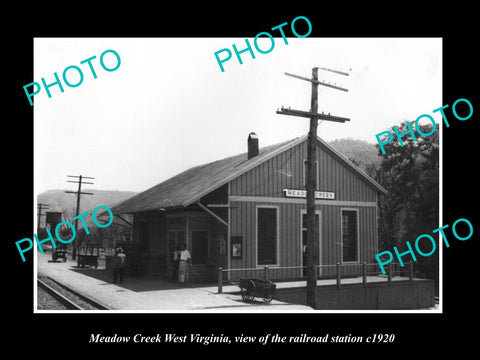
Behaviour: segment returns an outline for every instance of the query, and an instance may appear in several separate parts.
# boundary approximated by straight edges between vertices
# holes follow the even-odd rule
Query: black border
[[[14,7],[10,9],[12,20],[4,33],[8,37],[4,68],[7,78],[5,109],[3,151],[6,167],[8,197],[4,228],[6,232],[3,259],[7,260],[4,278],[7,291],[5,311],[13,314],[5,341],[7,346],[18,351],[24,343],[39,352],[47,352],[52,343],[68,346],[74,355],[89,354],[104,350],[144,350],[144,345],[160,354],[166,344],[88,344],[90,333],[132,335],[139,333],[150,335],[167,332],[181,334],[189,333],[260,336],[266,333],[278,333],[284,336],[304,333],[320,336],[330,334],[366,336],[375,333],[396,333],[394,344],[361,345],[372,355],[388,356],[392,348],[405,350],[405,354],[410,356],[424,350],[431,354],[459,343],[464,351],[474,346],[477,332],[468,325],[475,312],[476,260],[478,256],[478,216],[472,207],[478,187],[476,183],[476,135],[478,111],[478,90],[474,92],[476,68],[475,7],[459,3],[422,8],[405,3],[389,3],[380,8],[363,3],[357,4],[342,3],[335,5],[308,3],[301,9],[294,9],[292,4],[276,3],[262,8],[244,3],[202,4],[197,5],[181,4],[182,10],[168,4],[138,3],[136,8],[121,4],[111,4],[102,9],[96,4],[58,8],[34,4],[19,10]],[[449,129],[443,128],[443,224],[450,224],[458,218],[468,218],[474,225],[474,236],[468,242],[452,241],[450,248],[444,249],[443,264],[444,283],[443,292],[444,314],[134,314],[33,314],[33,258],[29,254],[25,263],[21,262],[13,241],[32,236],[33,222],[33,108],[28,105],[22,86],[33,81],[33,37],[166,37],[191,36],[250,37],[300,15],[308,17],[313,25],[312,37],[443,37],[444,104],[452,104],[457,98],[468,98],[474,106],[474,114],[470,120],[463,122],[453,120]],[[324,348],[335,349],[340,345],[281,344],[270,346],[241,344],[234,348],[259,351],[282,350],[287,346],[299,351]],[[181,350],[193,348],[199,353],[212,350],[223,356],[230,356],[232,345],[214,345],[172,344],[167,347]],[[357,344],[345,344],[350,348],[358,348]]]

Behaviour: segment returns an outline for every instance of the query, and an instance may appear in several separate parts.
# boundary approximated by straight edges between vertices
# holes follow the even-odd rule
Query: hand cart
[[[240,278],[239,286],[241,290],[241,295],[243,300],[247,302],[251,302],[254,300],[255,296],[260,297],[266,302],[270,302],[273,298],[275,293],[276,288],[276,284],[268,280],[257,279],[253,278]]]
[[[77,263],[78,267],[93,266],[96,268],[98,267],[99,247],[99,243],[95,243],[91,244],[85,244],[81,246],[78,250],[78,258]]]

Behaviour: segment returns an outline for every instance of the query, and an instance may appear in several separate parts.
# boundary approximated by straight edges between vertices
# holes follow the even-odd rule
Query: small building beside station
[[[306,179],[307,135],[261,148],[256,134],[251,133],[247,140],[245,153],[191,168],[124,201],[111,209],[115,216],[133,215],[133,238],[128,247],[136,251],[136,257],[146,273],[153,273],[166,277],[170,276],[175,247],[185,243],[191,254],[189,282],[206,282],[215,281],[219,267],[228,270],[228,279],[236,279],[247,274],[240,269],[257,269],[260,273],[267,265],[272,279],[294,279],[302,277],[305,263],[306,227]],[[316,143],[316,235],[319,265],[374,263],[378,247],[377,221],[379,196],[386,194],[386,190],[353,163],[317,136]],[[318,275],[329,276],[326,266]]]

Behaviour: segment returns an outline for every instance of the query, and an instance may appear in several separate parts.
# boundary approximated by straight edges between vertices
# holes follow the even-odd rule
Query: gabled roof
[[[163,208],[184,207],[194,203],[207,194],[232,180],[263,162],[305,141],[307,136],[300,137],[259,149],[259,154],[248,161],[246,152],[241,154],[191,168],[124,201],[111,209],[114,214],[136,213],[144,211],[157,210]],[[321,139],[317,138],[318,144],[328,152],[342,162],[379,191],[386,194],[386,190],[355,165]]]

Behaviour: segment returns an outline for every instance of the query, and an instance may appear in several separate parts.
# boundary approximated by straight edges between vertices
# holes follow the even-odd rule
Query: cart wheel
[[[247,291],[247,289],[243,288],[241,288],[241,296],[243,301],[247,301],[248,296]]]
[[[273,293],[269,292],[271,291],[265,290],[264,291],[262,295],[262,299],[266,302],[271,302],[273,298]]]
[[[246,287],[241,289],[242,299],[247,302],[252,302],[254,299],[254,295],[252,295],[255,289],[255,283],[251,280],[250,280],[246,282],[245,286]]]
[[[241,288],[241,292],[242,300],[246,302],[252,302],[254,298],[255,297],[250,294],[250,290],[249,289]]]

